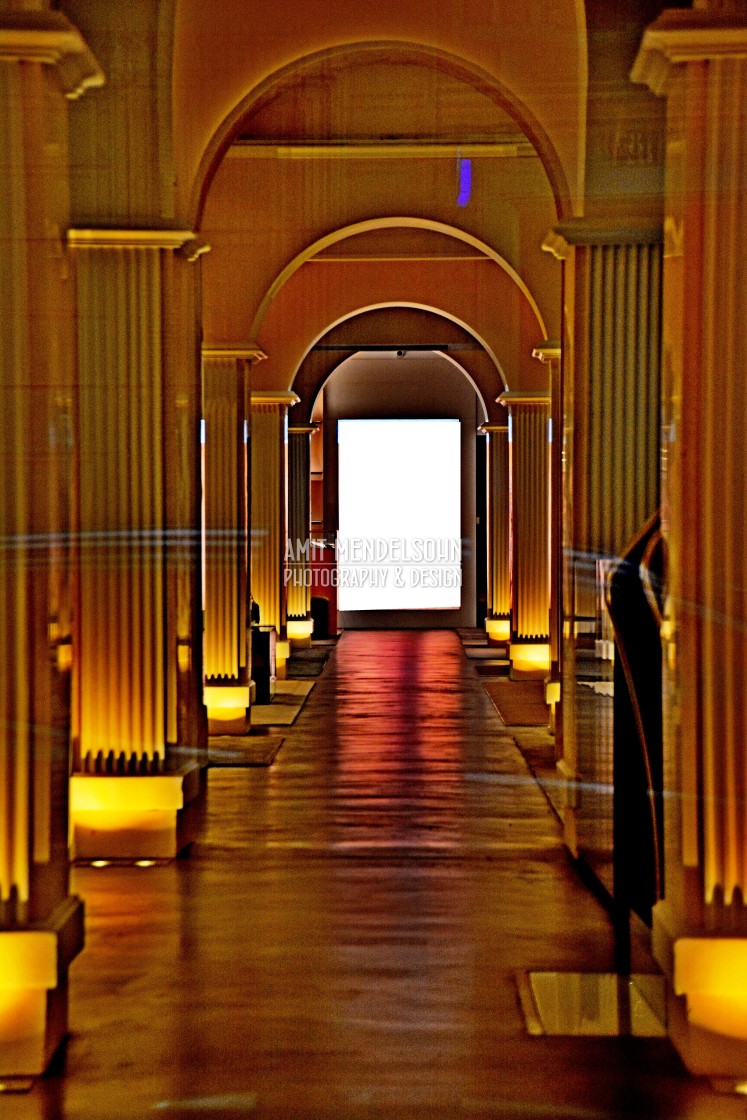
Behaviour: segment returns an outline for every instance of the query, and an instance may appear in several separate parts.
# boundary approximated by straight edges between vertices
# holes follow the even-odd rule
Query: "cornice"
[[[564,260],[570,255],[572,246],[581,245],[599,246],[610,245],[643,244],[655,244],[663,242],[663,227],[660,221],[627,223],[617,220],[593,219],[581,217],[561,222],[550,230],[542,244],[542,249],[553,254],[558,260]]]
[[[566,260],[570,254],[571,247],[568,241],[554,228],[547,233],[542,243],[541,249],[546,252],[551,253],[557,260],[562,261]]]
[[[193,231],[166,229],[140,229],[110,228],[90,229],[74,228],[67,231],[68,244],[77,248],[151,248],[176,250],[198,240]],[[208,250],[205,245],[200,251]]]
[[[56,68],[65,96],[72,101],[79,98],[86,90],[103,86],[105,82],[104,74],[79,31],[61,12],[17,10],[0,12],[0,60],[7,62],[36,62]]]
[[[300,402],[300,397],[292,391],[272,390],[252,390],[251,395],[251,399],[252,407],[273,406],[286,407],[290,407]]]
[[[532,357],[547,365],[560,362],[562,352],[560,343],[553,340],[545,340],[541,345],[533,349],[532,353]]]
[[[726,58],[737,59],[747,58],[747,25],[745,21],[700,10],[671,9],[664,12],[644,33],[640,48],[630,73],[630,81],[646,85],[656,95],[666,95],[673,66],[681,64]]]
[[[490,141],[464,143],[444,141],[390,140],[371,139],[367,140],[326,142],[302,141],[281,143],[249,139],[235,141],[226,154],[231,159],[272,158],[282,160],[344,159],[349,160],[416,159],[491,158],[537,158],[536,149],[524,136],[511,136]]]
[[[551,399],[550,394],[544,390],[508,390],[501,394],[496,400],[496,402],[508,408],[521,404],[543,406],[549,404]]]
[[[255,343],[250,343],[229,344],[203,343],[202,348],[203,357],[243,359],[255,364],[267,359],[268,355]]]
[[[212,250],[212,246],[200,237],[194,236],[193,238],[185,242],[179,249],[180,254],[184,256],[188,262],[193,263],[201,257]]]

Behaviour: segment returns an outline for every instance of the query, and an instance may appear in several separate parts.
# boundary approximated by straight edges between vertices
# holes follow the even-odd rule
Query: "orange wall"
[[[560,294],[560,265],[541,249],[541,242],[554,221],[553,201],[544,172],[537,159],[482,159],[473,162],[473,191],[468,207],[456,207],[456,169],[454,160],[322,160],[250,159],[231,156],[225,159],[214,181],[206,207],[203,235],[213,248],[204,260],[205,334],[212,341],[246,339],[263,297],[286,265],[324,235],[365,220],[394,217],[434,220],[457,228],[493,248],[521,276],[537,302],[551,338],[559,334]],[[438,250],[462,255],[476,252],[457,239]],[[389,252],[397,253],[399,232],[395,229],[380,238]]]
[[[544,386],[545,374],[530,356],[534,345],[560,334],[560,265],[540,249],[543,239],[556,220],[556,205],[545,168],[537,156],[474,159],[472,196],[467,207],[457,207],[456,158],[356,158],[249,156],[239,147],[224,157],[208,193],[201,232],[213,249],[204,260],[204,336],[211,343],[259,342],[270,356],[255,372],[256,387],[288,388],[308,348],[338,320],[363,308],[385,304],[409,304],[433,308],[468,326],[493,350],[511,389]],[[579,94],[583,64],[577,41],[575,5],[516,4],[494,0],[488,23],[483,8],[469,0],[428,7],[413,0],[362,6],[354,0],[324,5],[312,0],[293,9],[293,19],[281,20],[263,4],[252,5],[252,21],[228,19],[240,11],[225,1],[211,6],[208,28],[204,8],[186,0],[180,4],[175,47],[176,116],[192,111],[192,132],[174,140],[177,154],[198,137],[209,107],[231,91],[235,101],[256,81],[295,58],[338,42],[398,38],[445,50],[450,43],[457,54],[521,78],[539,105],[552,89],[557,126],[575,138],[579,121],[569,109],[569,90]],[[360,106],[355,75],[307,86],[301,84],[265,106],[249,128],[266,140],[282,133],[283,121],[301,141],[311,133],[336,139],[329,114],[338,122],[340,135],[366,135],[373,130],[365,107],[381,82],[381,110],[397,136],[398,123],[422,120],[423,133],[452,135],[454,104],[464,107],[478,132],[508,127],[486,90],[472,88],[463,74],[441,82],[435,104],[423,99],[421,117],[412,108],[428,89],[397,56],[402,89],[385,84],[386,63],[359,68],[370,99]],[[345,233],[354,223],[393,222],[400,218],[456,229],[502,257],[514,278],[462,240],[434,233],[434,250],[416,251],[397,227],[379,231],[376,251]],[[350,258],[305,263],[275,292],[279,276],[320,240],[345,235],[325,254]],[[535,54],[550,37],[565,44],[557,65],[540,75]],[[255,49],[241,57],[241,78],[233,70],[249,22],[255,34]],[[201,93],[198,101],[179,82],[190,71]],[[201,50],[190,53],[185,44],[199,26]],[[439,68],[444,60],[434,56],[430,65]]]
[[[539,160],[474,160],[473,191],[468,207],[457,207],[455,160],[263,160],[226,158],[215,178],[205,212],[204,237],[213,246],[204,263],[206,336],[217,342],[248,335],[256,308],[284,267],[323,235],[372,218],[408,217],[445,223],[492,247],[522,277],[539,306],[550,336],[558,336],[560,307],[560,267],[540,246],[553,222],[552,197]],[[475,251],[457,240],[448,249],[457,254]],[[398,232],[389,233],[390,253],[398,249]]]
[[[195,219],[189,207],[202,157],[225,118],[249,92],[283,68],[315,52],[341,46],[369,42],[404,42],[449,53],[497,79],[521,101],[546,133],[565,176],[574,208],[579,208],[586,74],[583,0],[491,0],[451,0],[445,3],[415,0],[302,0],[278,16],[278,4],[257,0],[250,4],[236,0],[177,0],[173,69],[174,106],[173,127],[178,211],[187,222]],[[392,92],[382,88],[382,98]]]
[[[308,349],[333,323],[366,307],[384,304],[411,304],[432,308],[462,322],[494,351],[510,388],[545,388],[547,370],[531,357],[532,348],[542,341],[542,333],[531,306],[519,288],[496,263],[486,260],[474,261],[359,261],[304,264],[282,289],[268,311],[258,341],[269,357],[253,370],[253,384],[256,389],[289,388]]]

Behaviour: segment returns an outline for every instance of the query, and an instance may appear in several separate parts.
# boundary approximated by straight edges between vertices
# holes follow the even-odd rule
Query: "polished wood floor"
[[[0,1116],[60,1118],[255,1117],[259,1120],[457,1120],[461,1118],[582,1120],[663,1117],[679,1120],[724,1120],[745,1116],[744,1104],[714,1096],[706,1084],[688,1080],[666,1040],[529,1038],[524,1028],[514,978],[517,969],[608,969],[614,950],[608,919],[567,862],[556,820],[452,633],[446,632],[346,633],[271,768],[211,770],[205,830],[189,857],[162,868],[78,868],[74,885],[88,906],[88,942],[71,975],[71,1035],[64,1071],[48,1078],[25,1097],[0,1097]]]

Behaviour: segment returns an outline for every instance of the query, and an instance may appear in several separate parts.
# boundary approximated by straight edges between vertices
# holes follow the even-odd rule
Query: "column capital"
[[[34,62],[55,67],[65,96],[71,100],[77,99],[88,89],[102,87],[105,82],[104,74],[79,31],[61,12],[48,11],[12,10],[0,13],[0,60],[8,62]]]
[[[274,407],[278,409],[291,407],[300,402],[300,397],[292,391],[274,390],[253,390],[251,394],[251,400],[252,408],[270,407]]]
[[[212,246],[202,238],[195,235],[193,238],[185,242],[178,250],[186,259],[190,263],[196,262],[199,258],[212,250]]]
[[[496,398],[497,402],[507,408],[511,408],[517,405],[534,406],[545,406],[549,405],[551,398],[549,392],[542,390],[518,390],[516,391],[506,391]]]
[[[663,241],[663,226],[660,221],[627,223],[612,219],[592,219],[580,217],[566,220],[553,227],[546,236],[541,246],[543,251],[551,253],[560,261],[568,258],[573,247],[580,245],[592,245],[655,244]]]
[[[320,425],[317,421],[306,425],[296,424],[288,427],[288,435],[312,435],[319,429]]]
[[[646,29],[636,58],[630,73],[630,81],[646,85],[654,94],[666,96],[673,66],[712,59],[747,59],[747,25],[743,19],[703,10],[671,9],[663,12],[657,20]]]
[[[92,229],[72,228],[67,231],[68,244],[77,248],[148,248],[178,250],[190,242],[198,241],[194,232],[186,230],[168,229],[138,229],[108,228]],[[201,250],[207,251],[207,246]]]
[[[537,347],[532,350],[532,357],[545,364],[551,364],[560,362],[562,352],[560,343],[553,340],[546,340]]]
[[[477,428],[477,432],[481,434],[500,433],[508,433],[508,424],[481,423]]]
[[[236,344],[224,343],[202,343],[202,354],[204,358],[243,359],[255,364],[267,359],[268,355],[261,349],[257,343],[249,342]]]

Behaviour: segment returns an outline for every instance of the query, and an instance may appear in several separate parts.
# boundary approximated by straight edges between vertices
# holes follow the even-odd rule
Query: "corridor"
[[[205,827],[187,858],[154,868],[77,868],[73,886],[87,905],[87,945],[71,971],[71,1032],[64,1079],[55,1071],[25,1096],[0,1097],[0,1117],[135,1118],[150,1116],[256,1116],[258,1120],[453,1120],[469,1117],[581,1120],[664,1117],[680,1120],[721,1120],[744,1115],[744,1106],[687,1077],[667,1040],[530,1038],[520,1013],[515,974],[526,969],[605,970],[612,966],[609,920],[568,863],[557,820],[488,698],[453,631],[346,632],[271,767],[211,769]]]

